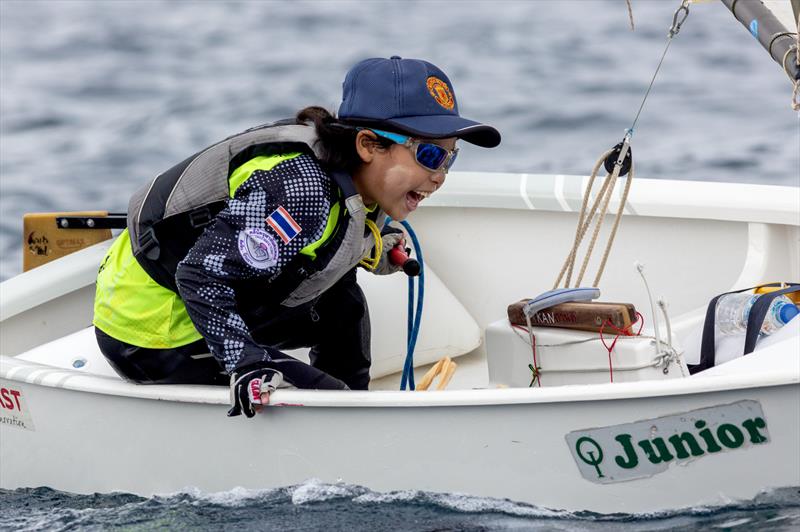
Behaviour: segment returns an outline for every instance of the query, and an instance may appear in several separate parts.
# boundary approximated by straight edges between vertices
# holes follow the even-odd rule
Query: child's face
[[[361,154],[364,163],[354,176],[355,186],[367,205],[376,203],[393,219],[399,221],[403,220],[416,209],[420,202],[443,185],[446,175],[443,170],[433,172],[421,166],[415,159],[414,153],[407,147],[395,143],[385,149],[373,143],[363,148],[367,155]],[[456,142],[455,137],[446,139],[425,140],[425,142],[435,143],[449,150],[454,150]],[[370,132],[364,131],[368,135],[375,135]]]

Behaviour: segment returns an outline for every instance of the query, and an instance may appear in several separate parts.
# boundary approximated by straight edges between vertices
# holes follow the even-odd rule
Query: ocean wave
[[[662,529],[704,530],[709,529],[743,530],[760,529],[789,530],[800,526],[800,488],[784,488],[764,492],[751,501],[648,514],[604,514],[552,510],[514,501],[454,493],[438,493],[415,490],[379,492],[360,486],[341,482],[327,483],[317,479],[310,479],[297,485],[259,490],[239,488],[218,492],[204,492],[196,488],[186,488],[177,492],[146,497],[123,493],[76,495],[47,488],[0,490],[0,530],[30,531],[103,530],[118,528],[129,530],[151,530],[156,528],[206,530],[318,529],[351,531],[362,530],[550,530],[554,529],[595,530],[625,529],[639,531]]]

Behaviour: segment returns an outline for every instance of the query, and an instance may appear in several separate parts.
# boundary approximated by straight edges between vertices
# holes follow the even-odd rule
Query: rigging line
[[[682,0],[681,4],[674,14],[673,22],[668,34],[668,39],[666,45],[654,74],[647,89],[630,129],[628,131],[632,134],[634,130],[644,106],[654,84],[656,78],[659,72],[674,36],[678,34],[682,25],[687,19],[689,12],[689,7],[690,0]]]
[[[662,65],[670,45],[672,41],[672,37],[670,37],[667,42],[666,46],[659,62],[656,70],[651,80],[640,106],[633,122],[629,131],[633,132],[637,123],[646,101],[653,86],[655,80]]]
[[[631,0],[626,0],[628,11],[629,18],[631,29],[631,31],[635,31],[635,27],[634,22]]]

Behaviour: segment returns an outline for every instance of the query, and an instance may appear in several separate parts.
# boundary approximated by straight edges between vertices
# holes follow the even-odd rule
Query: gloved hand
[[[243,413],[249,418],[253,417],[261,405],[269,403],[269,397],[262,401],[262,393],[270,394],[281,384],[283,377],[281,372],[267,368],[259,368],[255,369],[246,369],[241,373],[231,373],[231,408],[226,415],[230,417],[237,416]]]
[[[402,265],[396,265],[391,263],[388,256],[389,251],[399,243],[404,242],[405,234],[402,230],[387,224],[381,231],[383,248],[381,257],[377,267],[375,268],[374,273],[378,275],[386,275],[402,271]]]

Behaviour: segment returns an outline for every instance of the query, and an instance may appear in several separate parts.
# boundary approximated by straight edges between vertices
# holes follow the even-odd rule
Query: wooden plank
[[[615,327],[623,330],[636,321],[636,311],[633,305],[628,303],[596,302],[572,302],[564,303],[543,309],[531,317],[531,325],[538,327],[552,327],[599,332],[604,323],[608,320]],[[523,308],[528,299],[523,299],[508,306],[508,317],[511,324],[527,326],[527,322],[523,312]],[[604,330],[609,330],[610,326],[606,325]]]
[[[76,216],[103,217],[107,215],[107,211],[89,211],[85,212],[29,213],[23,216],[23,271],[29,270],[84,248],[111,238],[112,234],[110,229],[63,229],[57,226],[56,218],[60,216]]]

